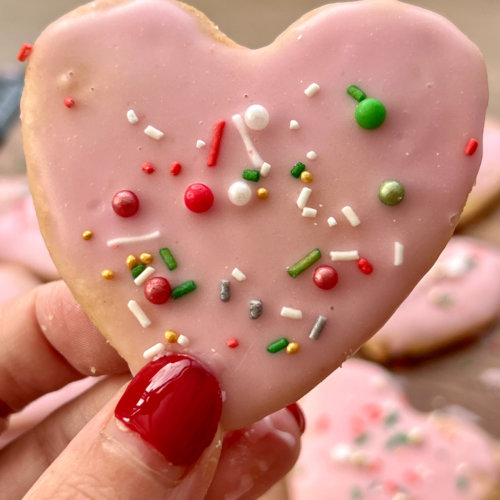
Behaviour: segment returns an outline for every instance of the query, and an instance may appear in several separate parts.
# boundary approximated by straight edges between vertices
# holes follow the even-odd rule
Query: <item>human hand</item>
[[[217,381],[192,358],[165,357],[149,364],[125,387],[130,378],[125,363],[107,343],[79,307],[63,283],[55,282],[37,288],[25,296],[0,305],[0,431],[12,410],[18,410],[45,393],[55,390],[86,375],[107,375],[102,381],[52,414],[45,420],[0,451],[0,487],[3,498],[50,499],[80,498],[91,499],[203,499],[238,498],[245,499],[256,498],[286,474],[297,458],[304,423],[302,414],[296,405],[279,411],[244,429],[224,434],[218,422],[218,410],[221,400]],[[148,394],[147,404],[141,405],[141,397]],[[151,381],[162,381],[154,386]]]

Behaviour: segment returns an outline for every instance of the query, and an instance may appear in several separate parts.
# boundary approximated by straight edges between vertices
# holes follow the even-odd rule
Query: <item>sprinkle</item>
[[[406,493],[399,491],[401,492],[397,492],[391,499],[392,500],[410,500],[410,497]]]
[[[362,445],[366,443],[368,441],[369,435],[368,433],[364,432],[355,437],[354,442],[354,443],[358,445]]]
[[[130,124],[134,124],[138,122],[139,120],[134,110],[133,109],[129,109],[131,110],[128,110],[126,115],[127,117],[127,119]]]
[[[309,253],[293,265],[286,269],[288,273],[293,279],[300,274],[312,265],[321,258],[321,254],[320,250],[316,248]]]
[[[265,162],[263,162],[261,167],[260,168],[260,174],[262,177],[266,177],[269,173],[271,169],[271,165],[269,163]]]
[[[286,338],[281,338],[275,341],[274,341],[267,346],[267,351],[271,353],[276,353],[284,349],[288,346],[289,342]]]
[[[164,137],[164,133],[158,129],[150,125],[149,125],[144,129],[144,133],[150,137],[156,140],[160,140]]]
[[[316,152],[312,150],[306,154],[306,156],[309,160],[313,160],[317,159],[318,156]]]
[[[384,419],[384,424],[386,427],[390,427],[397,423],[399,419],[399,413],[396,411],[390,411]]]
[[[200,149],[206,146],[206,144],[203,140],[199,139],[198,139],[196,143],[196,148],[199,149]]]
[[[362,273],[369,275],[373,272],[373,267],[371,263],[365,258],[360,258],[358,261],[358,267]]]
[[[469,156],[473,155],[476,151],[478,147],[479,144],[477,140],[473,138],[471,138],[467,144],[465,150],[465,154]]]
[[[69,97],[65,97],[63,100],[64,105],[68,108],[72,108],[75,104],[75,102],[73,98]]]
[[[320,86],[316,83],[311,83],[304,91],[305,95],[309,97],[312,97],[320,90]]]
[[[155,273],[155,268],[151,267],[152,266],[147,266],[144,270],[144,271],[139,274],[134,280],[134,283],[138,286],[140,286],[145,283],[146,280]]]
[[[212,167],[216,165],[218,159],[222,137],[225,128],[226,122],[223,120],[217,122],[215,126],[210,148],[209,154],[207,160],[207,166]]]
[[[378,128],[384,123],[386,116],[386,110],[383,104],[379,100],[372,98],[365,98],[356,106],[355,113],[355,118],[359,126],[365,129],[370,130]]]
[[[419,427],[412,427],[408,433],[408,439],[410,444],[413,445],[418,445],[422,444],[424,439],[424,435],[422,429]]]
[[[181,334],[178,336],[177,343],[183,347],[187,347],[189,344],[190,343],[189,338],[182,334]]]
[[[251,319],[255,319],[259,318],[262,314],[263,310],[263,305],[262,300],[259,299],[249,300],[249,315]]]
[[[332,261],[346,261],[359,260],[359,252],[356,250],[352,250],[350,251],[331,251],[330,253],[330,257]]]
[[[258,182],[260,179],[260,171],[258,170],[248,169],[244,169],[242,175],[243,179],[254,182]]]
[[[350,491],[350,498],[353,500],[362,500],[363,496],[362,491],[359,486],[356,485],[352,487]]]
[[[143,358],[148,360],[151,359],[165,350],[165,346],[161,343],[157,343],[143,352]]]
[[[395,243],[394,241],[394,266],[400,266],[403,264],[404,258],[404,245],[401,243],[396,241]]]
[[[298,352],[300,348],[300,345],[296,342],[291,342],[287,345],[286,350],[287,354],[294,354]]]
[[[337,222],[335,218],[336,217],[330,216],[327,220],[329,227],[333,227],[333,226],[337,225]]]
[[[146,269],[146,265],[141,263],[134,266],[131,270],[132,276],[134,280]]]
[[[318,340],[322,331],[324,328],[326,324],[327,320],[327,318],[321,315],[320,314],[317,318],[315,323],[309,334],[309,339],[314,340]]]
[[[262,200],[267,199],[269,195],[269,193],[267,189],[263,187],[257,189],[257,197]]]
[[[265,129],[269,122],[269,112],[263,105],[255,104],[248,107],[244,115],[244,121],[248,128],[259,131]]]
[[[291,170],[291,175],[296,178],[300,178],[301,173],[306,170],[306,166],[301,162],[297,162]]]
[[[357,215],[354,211],[351,206],[344,206],[341,211],[344,215],[350,224],[354,227],[358,226],[360,224],[360,220]]]
[[[339,443],[332,448],[329,453],[330,458],[335,462],[340,463],[347,463],[351,454],[351,448],[349,444]]]
[[[469,481],[467,477],[463,475],[461,475],[456,477],[455,485],[458,490],[463,490],[461,491],[468,489],[469,485]]]
[[[87,241],[91,239],[93,236],[93,232],[90,230],[85,230],[82,234],[82,239]]]
[[[307,187],[303,187],[296,202],[299,209],[304,209],[310,196],[312,192],[312,189]]]
[[[137,195],[133,192],[129,190],[121,190],[114,194],[112,201],[112,207],[114,211],[118,216],[126,218],[131,217],[135,215],[139,209],[140,204]]]
[[[154,259],[152,255],[148,253],[142,253],[139,258],[141,262],[148,265],[152,263]]]
[[[302,211],[302,216],[304,217],[311,218],[315,218],[317,214],[317,210],[310,207],[304,207]]]
[[[313,275],[313,281],[316,286],[321,289],[325,290],[329,290],[333,288],[337,284],[338,280],[338,274],[336,270],[332,267],[327,265],[323,265],[316,268]]]
[[[361,89],[354,85],[350,85],[347,89],[347,93],[357,101],[360,102],[365,99],[366,99],[366,95]]]
[[[231,348],[235,348],[239,346],[239,341],[235,338],[228,338],[226,341],[226,343],[227,347]]]
[[[284,317],[291,319],[302,319],[302,312],[301,310],[283,306],[280,313],[281,316]]]
[[[128,308],[136,318],[140,324],[143,328],[146,328],[151,325],[151,321],[150,320],[146,315],[138,303],[134,300],[130,300],[128,303]]]
[[[179,162],[173,162],[170,167],[170,174],[174,176],[177,176],[181,172],[182,166]]]
[[[172,288],[171,294],[172,298],[177,299],[183,296],[192,292],[197,288],[196,284],[193,280],[189,280],[179,285],[173,289]]]
[[[127,237],[122,237],[111,239],[107,241],[107,246],[112,247],[117,246],[123,244],[130,244],[139,242],[143,242],[159,238],[161,232],[157,230],[143,235]]]
[[[246,280],[247,278],[245,274],[237,268],[234,268],[231,274],[236,280],[241,282],[242,281]]]
[[[126,259],[126,265],[129,270],[132,270],[134,267],[138,265],[138,260],[136,256],[132,254],[130,254]]]
[[[27,43],[23,43],[17,55],[17,59],[21,62],[25,62],[26,60],[30,55],[32,51],[33,47],[32,45]]]
[[[176,343],[179,336],[175,331],[171,330],[167,330],[164,335],[165,338],[168,343]]]
[[[380,185],[379,189],[378,196],[381,202],[389,206],[393,206],[397,205],[403,201],[405,194],[405,189],[403,185],[399,182],[395,180],[386,180]]]
[[[207,211],[212,207],[214,200],[214,195],[210,188],[204,184],[200,183],[193,183],[187,187],[184,196],[184,201],[187,208],[194,213],[203,213]]]
[[[230,299],[230,281],[228,280],[221,280],[220,283],[219,292],[220,296],[220,300],[224,302],[228,302]]]
[[[170,250],[171,249],[164,247],[166,248],[161,248],[159,252],[160,256],[167,267],[170,271],[176,269],[178,264],[177,263],[173,255]]]
[[[105,279],[108,280],[112,280],[114,277],[114,273],[112,270],[106,269],[101,272],[101,276]]]
[[[313,181],[313,177],[312,173],[306,170],[300,174],[300,180],[304,183],[310,183]]]
[[[385,445],[388,448],[394,448],[399,446],[406,445],[409,443],[408,436],[408,434],[403,432],[398,432],[390,437],[386,442]]]
[[[151,174],[155,172],[155,168],[152,164],[148,162],[144,162],[141,166],[141,169],[147,174]]]
[[[289,126],[290,130],[296,130],[300,129],[300,125],[298,121],[292,119]]]
[[[240,114],[236,114],[232,116],[232,120],[240,135],[247,151],[247,153],[254,167],[260,169],[264,163],[262,159],[256,150],[250,137],[246,129],[243,119]]]
[[[369,457],[367,453],[363,450],[355,450],[350,454],[349,459],[350,463],[358,467],[365,467],[368,465],[369,461]]]
[[[171,288],[170,284],[166,278],[162,277],[154,277],[146,281],[144,289],[144,294],[147,300],[152,303],[156,305],[160,305],[166,303],[170,297],[171,293]]]

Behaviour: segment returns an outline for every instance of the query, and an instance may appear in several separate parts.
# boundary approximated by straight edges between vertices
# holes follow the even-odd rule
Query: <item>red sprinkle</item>
[[[118,192],[113,196],[112,203],[112,207],[116,214],[122,217],[130,217],[136,214],[139,208],[139,200],[136,195],[131,191],[127,190],[123,190]]]
[[[411,469],[405,469],[403,473],[404,475],[405,481],[411,485],[415,485],[421,482],[421,477],[415,470]]]
[[[360,416],[354,414],[351,418],[350,424],[353,436],[358,436],[364,433],[365,431],[365,424],[363,420]]]
[[[371,420],[378,420],[381,418],[383,411],[381,405],[380,405],[376,403],[368,403],[364,405],[364,409]]]
[[[207,166],[211,167],[216,165],[220,149],[221,140],[226,123],[224,120],[220,120],[215,126],[214,132],[207,161]]]
[[[370,262],[366,259],[361,257],[358,261],[358,268],[365,274],[371,274],[373,271],[373,267]]]
[[[187,208],[192,211],[196,213],[202,213],[208,211],[212,207],[214,200],[214,196],[212,192],[209,187],[201,183],[195,183],[190,185],[189,185],[185,192],[184,199]]]
[[[338,280],[338,274],[336,270],[332,267],[327,265],[323,265],[316,268],[313,275],[313,281],[315,285],[324,290],[328,290],[332,288],[337,284]]]
[[[154,304],[164,304],[169,299],[171,292],[171,287],[167,279],[160,277],[154,277],[147,280],[144,287],[144,293],[147,300]]]
[[[226,340],[226,345],[230,348],[235,348],[239,346],[239,343],[237,339],[233,338],[230,338]]]
[[[155,168],[152,164],[148,162],[144,162],[141,166],[142,170],[147,174],[152,174],[154,171],[155,173]]]
[[[63,101],[65,106],[69,108],[72,108],[75,104],[75,102],[73,98],[69,97],[65,97]]]
[[[182,166],[179,162],[173,162],[170,167],[170,172],[173,176],[177,176],[181,172]]]
[[[467,144],[465,150],[465,154],[470,156],[474,154],[475,153],[477,149],[479,144],[477,140],[473,138],[471,138]]]
[[[399,490],[398,484],[395,481],[388,479],[384,481],[383,485],[384,489],[387,493],[392,495],[398,492]]]
[[[33,47],[32,45],[27,43],[23,43],[17,55],[17,59],[21,62],[24,62],[30,55],[32,51]]]

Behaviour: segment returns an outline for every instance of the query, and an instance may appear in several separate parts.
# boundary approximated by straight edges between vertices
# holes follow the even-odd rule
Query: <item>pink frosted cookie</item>
[[[492,500],[497,498],[500,485],[500,465],[497,445],[481,429],[470,423],[444,415],[423,414],[409,407],[404,394],[389,373],[376,365],[360,360],[349,360],[301,401],[308,425],[302,439],[301,453],[295,469],[289,477],[291,500],[424,500],[438,499],[455,500]]]
[[[154,356],[170,351],[196,356],[217,376],[225,396],[222,423],[227,428],[240,427],[299,398],[321,380],[380,327],[436,259],[452,233],[479,166],[487,89],[484,65],[477,48],[450,23],[435,14],[392,0],[374,0],[324,6],[296,22],[269,46],[255,51],[234,44],[195,9],[167,0],[94,1],[54,23],[37,39],[29,59],[22,111],[25,146],[30,179],[41,226],[58,269],[88,314],[135,371]]]
[[[416,357],[429,354],[466,338],[472,337],[482,332],[497,319],[500,306],[500,251],[488,244],[479,240],[463,237],[453,237],[435,264],[381,330],[364,345],[361,350],[362,354],[371,359],[381,362],[394,358]]]

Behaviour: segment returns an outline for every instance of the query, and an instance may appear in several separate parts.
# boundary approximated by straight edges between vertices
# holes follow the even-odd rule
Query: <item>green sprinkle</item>
[[[380,186],[378,195],[381,202],[389,206],[393,206],[397,205],[403,201],[405,194],[405,189],[403,185],[399,182],[395,180],[385,180]]]
[[[297,162],[291,170],[291,175],[296,178],[300,178],[301,173],[305,170],[306,170],[306,166],[301,162]]]
[[[146,265],[141,263],[133,267],[131,271],[132,275],[132,276],[134,279],[138,277],[146,268]]]
[[[289,342],[286,338],[280,338],[267,346],[267,351],[271,353],[276,353],[284,349],[288,346]]]
[[[177,268],[177,263],[174,257],[171,252],[168,248],[161,248],[159,252],[162,259],[169,270],[173,270]]]
[[[409,441],[407,433],[401,432],[400,432],[393,435],[387,440],[385,444],[387,448],[396,448],[396,447],[409,444]]]
[[[395,411],[390,413],[385,417],[384,421],[384,425],[388,427],[389,427],[395,424],[399,419],[399,414]]]
[[[462,491],[468,489],[469,485],[469,481],[467,477],[463,475],[460,475],[456,477],[456,479],[455,484],[457,489],[462,490]]]
[[[250,169],[244,169],[242,175],[243,179],[254,182],[258,182],[260,178],[260,173],[258,170]]]
[[[369,435],[369,434],[365,432],[360,434],[354,439],[354,443],[358,445],[362,445],[366,443],[368,441]]]
[[[386,119],[386,110],[383,104],[379,100],[372,98],[366,98],[359,103],[356,107],[355,114],[355,118],[357,122],[362,128],[370,130],[380,127]]]
[[[322,257],[320,250],[316,248],[296,263],[287,269],[288,274],[293,278],[294,278],[300,274],[305,270],[312,265]]]
[[[347,89],[347,93],[357,101],[360,102],[365,99],[367,97],[365,93],[358,87],[354,85],[350,85]]]
[[[353,486],[351,489],[350,494],[350,498],[354,500],[362,500],[363,496],[361,488],[358,486]]]
[[[197,288],[196,284],[193,280],[189,280],[179,285],[171,290],[171,295],[173,299],[176,299],[181,297],[193,291]]]

